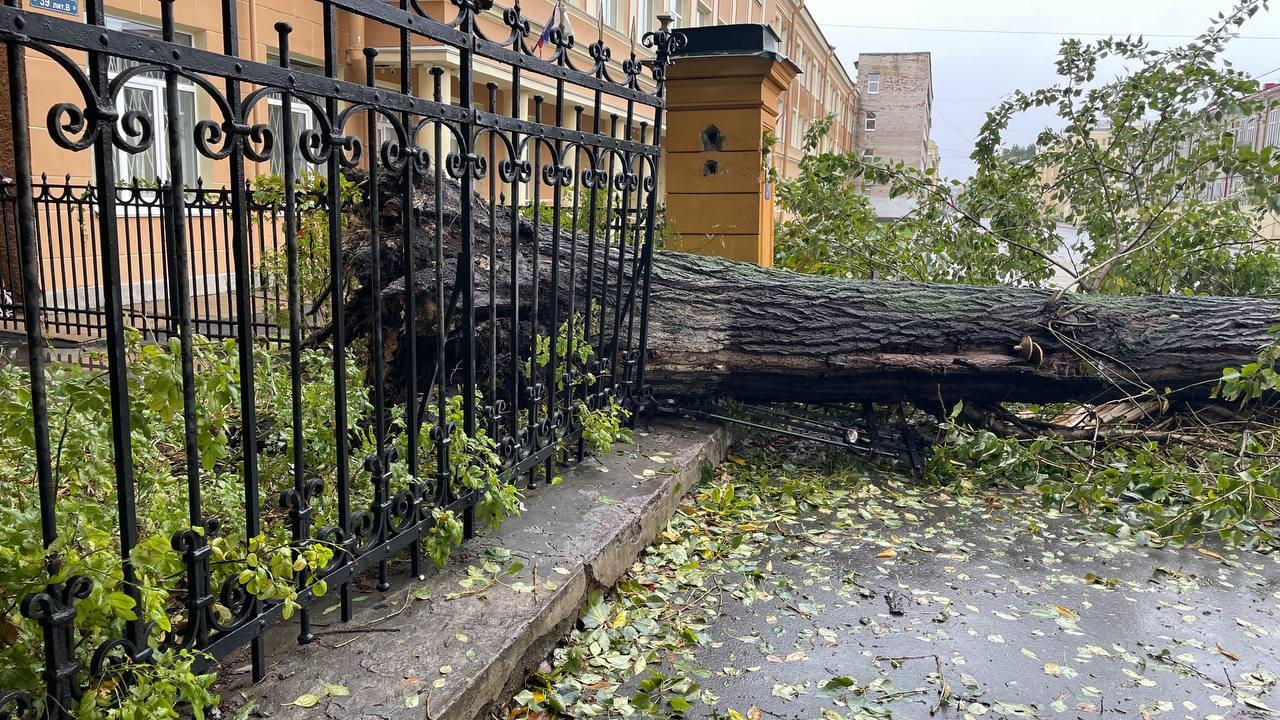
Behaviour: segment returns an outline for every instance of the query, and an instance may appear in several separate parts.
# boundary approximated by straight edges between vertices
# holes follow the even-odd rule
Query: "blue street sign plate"
[[[79,16],[79,0],[30,0],[29,5],[32,8],[49,10],[55,12],[73,16]]]

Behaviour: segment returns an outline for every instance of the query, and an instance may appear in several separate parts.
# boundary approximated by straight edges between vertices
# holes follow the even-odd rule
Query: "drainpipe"
[[[363,68],[365,60],[364,54],[366,22],[364,15],[354,14],[349,14],[350,20],[350,44],[347,50],[347,64],[354,67],[356,72],[355,77],[364,77]]]
[[[257,29],[258,25],[257,0],[248,0],[249,32],[250,49],[249,56],[250,61],[257,62],[258,58],[257,54],[258,50]]]

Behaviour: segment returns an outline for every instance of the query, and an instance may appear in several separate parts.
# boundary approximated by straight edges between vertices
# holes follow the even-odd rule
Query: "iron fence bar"
[[[337,564],[340,568],[350,562],[355,546],[353,535],[351,506],[346,375],[346,340],[343,275],[342,220],[342,200],[339,157],[342,152],[335,123],[338,117],[338,101],[334,98],[326,98],[325,111],[331,134],[329,141],[332,145],[327,159],[328,181],[327,235],[330,267],[329,282],[332,334],[332,366],[334,390],[335,480],[337,495],[337,536],[340,540]],[[323,1],[324,64],[325,76],[330,77],[337,75],[337,8],[328,0]],[[351,587],[348,582],[338,584],[341,619],[345,622],[350,621],[353,611]]]
[[[532,143],[533,164],[531,177],[532,189],[533,240],[531,247],[530,274],[531,278],[529,315],[531,332],[529,352],[531,356],[528,374],[528,427],[531,440],[530,447],[532,451],[542,450],[546,439],[542,423],[539,418],[539,411],[546,390],[545,385],[540,379],[543,375],[537,367],[540,281],[540,241],[542,222],[542,174],[544,170],[542,155],[544,141],[540,137],[526,136]],[[535,118],[541,123],[545,98],[539,94],[533,97]],[[536,487],[536,476],[531,472],[526,487],[530,489]]]
[[[489,326],[487,351],[489,384],[486,390],[486,428],[491,438],[497,440],[500,435],[500,426],[502,401],[498,398],[497,383],[498,376],[497,347],[498,328],[497,311],[497,267],[498,179],[500,174],[497,159],[498,144],[496,131],[492,130],[487,132],[488,144],[488,154],[491,166],[488,176],[489,213],[488,262],[487,283],[488,293],[488,322]],[[487,107],[490,112],[496,112],[498,84],[491,82],[486,84],[487,94]],[[515,157],[509,157],[508,162],[514,161]]]
[[[75,265],[66,261],[66,249],[64,244],[65,236],[62,220],[61,208],[55,204],[49,214],[51,216],[47,221],[49,232],[50,258],[57,261],[62,288],[75,287],[75,284],[68,285],[68,265]],[[67,305],[62,318],[65,324],[69,326],[74,322],[73,317],[74,305]]]
[[[533,445],[528,440],[531,435],[531,426],[526,426],[526,437],[522,437],[519,422],[521,402],[520,377],[520,315],[519,261],[520,185],[531,176],[531,170],[524,158],[525,148],[517,128],[511,128],[510,133],[511,162],[510,187],[511,198],[509,235],[510,239],[510,255],[509,302],[511,317],[509,325],[509,364],[508,373],[509,435],[511,443],[511,458],[518,461]],[[521,116],[525,101],[522,94],[522,74],[519,66],[511,66],[511,113],[513,117]],[[518,475],[514,475],[513,482],[518,482]]]
[[[640,327],[638,345],[639,362],[636,374],[636,385],[643,399],[647,397],[648,391],[644,384],[645,362],[647,358],[648,324],[648,313],[651,296],[651,277],[656,228],[658,188],[656,184],[658,178],[655,166],[655,187],[649,195],[646,210],[647,221],[642,262],[642,298],[640,308]],[[683,34],[670,32],[664,24],[658,33],[647,35],[644,39],[646,45],[654,48],[655,60],[652,66],[656,86],[655,94],[661,103],[654,119],[654,144],[662,143],[663,131],[667,69],[671,62],[671,54],[687,45],[687,38]]]
[[[631,152],[622,151],[622,175],[619,179],[622,197],[620,211],[617,216],[618,222],[618,248],[617,289],[614,301],[614,314],[609,355],[610,359],[610,396],[617,398],[625,378],[625,372],[620,370],[621,354],[621,329],[624,321],[623,310],[623,290],[625,283],[626,255],[630,241],[630,223],[632,192],[636,189],[633,181],[632,164],[634,156]],[[634,103],[628,101],[624,124],[624,137],[631,139],[634,130],[635,112]]]
[[[595,261],[597,238],[599,194],[602,188],[608,197],[609,177],[600,168],[603,158],[600,149],[592,149],[591,172],[589,187],[588,233],[585,288],[584,335],[584,342],[591,346],[591,335],[593,328]],[[593,349],[593,356],[589,366],[598,379],[584,390],[584,399],[589,409],[597,409],[596,396],[599,385],[598,375],[600,367],[601,347],[597,344]],[[600,131],[602,110],[602,94],[598,89],[593,96],[593,122],[592,132],[598,135]],[[583,443],[578,443],[578,457],[583,457],[585,449]],[[612,154],[610,154],[610,167],[612,167]],[[603,315],[603,303],[600,311]],[[604,263],[607,267],[607,256]],[[606,205],[606,219],[608,210]]]
[[[577,264],[582,181],[581,169],[583,147],[574,145],[574,162],[572,170],[573,197],[571,215],[571,244],[573,249],[569,258],[568,305],[567,317],[568,329],[566,343],[565,399],[563,413],[567,423],[572,427],[574,416],[574,390],[580,371],[574,363],[576,332],[578,321],[576,314],[577,278]],[[575,108],[575,129],[582,130],[584,108],[578,104]],[[581,461],[583,445],[578,443],[577,458]]]
[[[225,140],[228,153],[233,260],[235,271],[236,334],[241,416],[242,421],[240,448],[245,520],[245,539],[248,544],[261,533],[256,396],[254,341],[255,302],[253,292],[251,226],[246,212],[249,206],[248,187],[244,166],[246,149],[252,130],[247,124],[249,110],[243,106],[240,81],[228,76],[225,82],[225,95],[230,115],[241,124]],[[251,622],[259,613],[261,600],[247,592],[241,607],[233,609],[238,621],[231,625],[249,628],[251,679],[257,683],[265,676],[266,651],[261,632]],[[233,60],[239,56],[238,0],[222,0],[224,54]],[[223,591],[234,589],[229,577]]]
[[[9,86],[16,90],[10,95],[16,188],[16,227],[24,324],[26,334],[36,465],[42,546],[48,550],[57,539],[56,492],[52,470],[48,422],[45,341],[40,320],[42,309],[41,285],[37,255],[36,223],[31,171],[31,139],[29,124],[17,119],[29,117],[26,93],[21,91],[26,85],[25,51],[17,42],[8,41],[6,47]],[[60,685],[56,669],[46,663],[46,681],[51,688]],[[49,567],[50,575],[57,569]],[[15,4],[20,0],[6,0]]]
[[[297,140],[293,119],[293,93],[286,91],[280,94],[283,173],[283,195],[287,297],[291,423],[291,439],[293,488],[285,491],[280,500],[281,506],[288,511],[296,554],[310,542],[308,527],[313,486],[306,477],[302,392],[302,318],[299,275],[297,200],[296,192],[297,172],[295,153]],[[290,70],[290,44],[291,24],[282,21],[275,24],[280,68]],[[310,628],[310,612],[304,606],[299,613],[298,643],[305,644],[315,640]],[[294,583],[300,591],[306,588],[306,574],[298,573]]]
[[[107,56],[90,52],[88,60],[90,82],[95,94],[96,106],[87,110],[96,126],[93,145],[96,184],[101,189],[100,235],[104,288],[109,387],[118,515],[120,527],[120,551],[124,591],[138,608],[142,607],[140,589],[131,553],[139,540],[137,522],[125,332],[120,284],[119,247],[115,224],[116,212],[114,150],[117,141],[115,124],[117,116],[111,83],[108,77]],[[140,617],[125,622],[124,645],[120,648],[134,661],[146,661],[152,655]],[[106,19],[104,0],[90,0],[87,4],[86,23],[81,31],[95,32],[104,30]]]
[[[544,382],[546,386],[547,420],[550,425],[548,441],[554,446],[560,441],[562,425],[557,416],[557,379],[559,334],[560,263],[563,194],[565,165],[563,156],[564,150],[563,141],[556,139],[553,146],[553,162],[550,176],[543,175],[544,182],[549,179],[552,193],[552,231],[550,288],[551,296],[548,321],[549,355]],[[555,126],[563,125],[564,93],[564,80],[557,77],[554,118]],[[549,483],[553,475],[553,465],[555,458],[553,453],[544,464],[544,477]],[[566,48],[559,47],[556,54],[562,58]]]
[[[470,437],[476,436],[476,421],[475,292],[474,223],[472,201],[479,160],[475,153],[474,96],[473,64],[475,39],[475,2],[461,2],[460,30],[468,36],[468,41],[459,47],[459,104],[469,111],[462,119],[459,128],[459,153],[462,159],[459,198],[460,222],[462,233],[458,276],[454,283],[462,286],[462,318],[463,410],[464,432]],[[464,539],[474,535],[474,509],[470,505],[463,512]]]
[[[92,262],[90,254],[86,253],[86,263],[92,267],[94,280],[95,294],[93,299],[94,303],[100,303],[99,296],[102,291],[102,267],[100,262]],[[89,234],[89,248],[94,249],[101,247],[98,236],[98,224],[90,221],[83,223]],[[86,195],[92,198],[100,196],[102,190],[86,187]],[[100,304],[94,310],[94,315],[103,318],[103,322],[97,325],[105,324],[105,315]]]
[[[181,349],[181,369],[185,454],[190,525],[195,528],[201,521],[200,498],[200,466],[195,409],[194,369],[192,353],[192,312],[189,306],[190,288],[186,268],[190,254],[185,197],[182,190],[185,172],[182,161],[182,140],[181,127],[177,113],[177,74],[171,70],[166,73],[166,140],[169,152],[169,197],[166,207],[170,230],[170,241],[174,264],[179,270],[170,279],[176,289],[177,319]],[[161,0],[162,32],[167,41],[172,41],[174,32],[173,0]]]
[[[639,361],[635,354],[633,345],[636,315],[634,311],[641,271],[640,264],[642,251],[642,229],[650,223],[638,213],[632,230],[635,238],[629,284],[628,298],[623,312],[627,320],[627,332],[624,356],[624,372],[622,379],[626,398],[630,401],[632,397],[635,365]],[[651,176],[646,177],[645,171],[648,167],[647,158],[642,155],[635,155],[634,159],[638,166],[636,188],[636,203],[638,211],[642,194],[650,195],[656,191],[656,178]],[[642,121],[640,127],[640,135],[642,142],[647,138],[648,124]],[[652,183],[654,187],[650,189],[647,183]]]
[[[405,425],[406,429],[407,470],[410,478],[417,478],[419,473],[418,442],[418,374],[416,278],[416,253],[413,232],[415,224],[413,193],[417,162],[417,132],[411,129],[411,115],[407,112],[401,112],[400,119],[405,136],[401,139],[400,155],[405,162],[401,190],[401,237],[405,284],[404,297],[405,336],[408,370],[406,378]],[[405,95],[412,95],[410,34],[408,28],[401,27],[399,36],[400,71],[400,92]],[[410,573],[415,576],[421,575],[421,544],[415,543],[411,546],[410,561]],[[413,499],[413,508],[418,506],[419,489],[411,486],[408,491]],[[408,11],[410,0],[401,0],[401,10]]]
[[[604,230],[601,277],[600,306],[596,351],[599,358],[597,377],[596,397],[597,409],[603,405],[607,394],[605,383],[607,378],[611,382],[612,373],[605,338],[608,294],[609,296],[610,261],[615,216],[614,199],[613,191],[616,175],[617,152],[609,151],[608,156],[608,170],[604,180],[606,191],[606,203],[603,226]],[[615,114],[610,114],[610,137],[616,137],[618,129],[619,117]]]
[[[375,455],[365,461],[374,486],[373,513],[378,544],[384,544],[389,536],[388,520],[391,503],[389,492],[388,448],[386,442],[385,364],[382,348],[384,344],[382,292],[382,260],[380,188],[378,153],[373,150],[377,133],[377,105],[371,104],[361,109],[365,116],[365,131],[370,147],[367,157],[368,184],[367,189],[369,227],[372,331],[370,345],[373,367],[373,388]],[[366,84],[371,88],[375,87],[375,60],[379,51],[367,46],[364,50],[366,77]],[[385,558],[378,563],[378,590],[385,590],[390,587],[387,562]]]
[[[89,275],[91,267],[95,267],[88,249],[94,246],[86,241],[86,226],[91,229],[93,224],[84,222],[85,210],[83,205],[70,204],[68,208],[68,214],[69,226],[73,220],[78,229],[75,235],[79,242],[80,256],[78,262],[73,263],[73,268],[78,267],[83,278],[73,277],[74,288],[80,288],[82,279],[87,287],[97,288],[96,275],[94,281],[90,284]],[[90,327],[92,313],[88,307],[90,300],[86,291],[83,301],[77,294],[77,305],[80,310],[76,317],[75,329],[84,330]],[[72,193],[69,174],[66,178],[66,184],[68,196]]]
[[[444,257],[444,216],[443,212],[444,194],[444,137],[445,127],[442,122],[436,122],[432,124],[434,132],[434,155],[436,159],[434,177],[434,263],[435,267],[434,280],[436,314],[436,351],[433,372],[433,388],[429,388],[428,392],[435,391],[437,404],[435,424],[432,430],[436,456],[436,476],[435,499],[438,504],[448,504],[450,497],[449,446],[453,430],[448,412],[447,375],[446,371],[447,345],[447,313],[445,309]],[[443,94],[442,82],[444,69],[436,65],[431,71],[433,79],[433,96],[437,102],[441,101]]]

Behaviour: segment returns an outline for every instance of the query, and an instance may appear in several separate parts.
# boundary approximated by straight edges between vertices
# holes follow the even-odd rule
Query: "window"
[[[1258,121],[1256,117],[1251,117],[1244,120],[1240,131],[1238,144],[1242,146],[1251,148],[1254,147],[1257,135],[1258,125]]]
[[[653,0],[637,0],[638,28],[640,34],[650,32],[656,29],[656,14]]]
[[[689,7],[690,0],[673,0],[670,5],[671,8],[677,17],[676,24],[677,27],[687,27],[692,19]]]
[[[867,131],[876,131],[876,113],[872,111],[867,111],[865,114],[864,129]]]
[[[870,148],[863,149],[862,157],[866,159],[870,159],[874,157],[874,150]]]
[[[116,99],[117,110],[121,115],[120,131],[123,132],[123,113],[138,112],[149,120],[152,136],[150,147],[137,154],[117,150],[117,168],[120,182],[158,183],[167,180],[170,166],[169,151],[167,138],[169,114],[165,105],[165,77],[161,72],[149,72],[129,78]],[[194,85],[186,78],[178,78],[178,105],[175,112],[181,127],[181,160],[185,183],[193,185],[200,174],[194,139],[194,127],[196,120],[196,93]],[[144,37],[161,38],[160,28],[126,20],[108,17],[105,24],[108,28]],[[108,74],[113,77],[140,63],[112,56],[108,62]],[[176,31],[175,42],[189,47],[193,46],[192,35]]]
[[[699,27],[704,27],[712,25],[712,12],[710,6],[703,2],[698,2],[697,10],[696,25]]]
[[[402,144],[396,129],[392,122],[379,113],[376,120],[377,141],[378,145],[377,148],[379,152],[384,144],[389,141],[401,146]],[[484,108],[475,108],[482,110]]]
[[[624,0],[601,0],[600,10],[602,14],[604,22],[610,26],[615,28],[619,28],[621,15],[621,4]]]
[[[326,173],[327,165],[315,165],[306,161],[299,148],[303,131],[315,128],[316,123],[314,114],[310,107],[295,99],[290,104],[294,134],[293,149],[295,174],[299,177],[308,173]],[[283,101],[278,95],[268,99],[268,123],[273,135],[274,141],[270,163],[270,173],[278,175],[284,175],[285,141],[283,129]],[[300,72],[324,76],[323,66],[290,57],[290,68]],[[378,146],[372,149],[375,153],[380,151],[382,136],[381,125],[387,122],[382,116],[378,116],[379,129]],[[268,51],[268,64],[279,65],[279,56],[277,51]]]
[[[1280,145],[1280,108],[1269,110],[1265,139],[1266,146],[1275,147]]]
[[[315,125],[315,118],[311,108],[295,100],[290,105],[294,135],[294,140],[292,144],[294,168],[297,177],[312,172],[324,173],[324,166],[313,165],[306,160],[300,149],[300,137],[303,131],[313,129]],[[284,110],[282,99],[278,97],[270,97],[268,101],[268,122],[274,138],[270,163],[271,174],[283,175],[285,171],[285,137],[283,124]],[[379,141],[383,139],[380,126],[379,131]],[[381,146],[380,141],[379,146],[372,151],[378,152]]]
[[[868,84],[867,88],[868,94],[878,94],[880,91],[880,74],[876,73],[870,73],[868,76]]]

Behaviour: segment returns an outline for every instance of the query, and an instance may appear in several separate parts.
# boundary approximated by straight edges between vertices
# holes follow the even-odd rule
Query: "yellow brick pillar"
[[[776,129],[778,96],[789,88],[800,69],[780,52],[780,39],[767,25],[731,25],[684,29],[689,41],[668,72],[666,129],[664,138],[667,223],[672,235],[670,249],[771,265],[773,260],[773,194],[768,182],[763,137]]]

